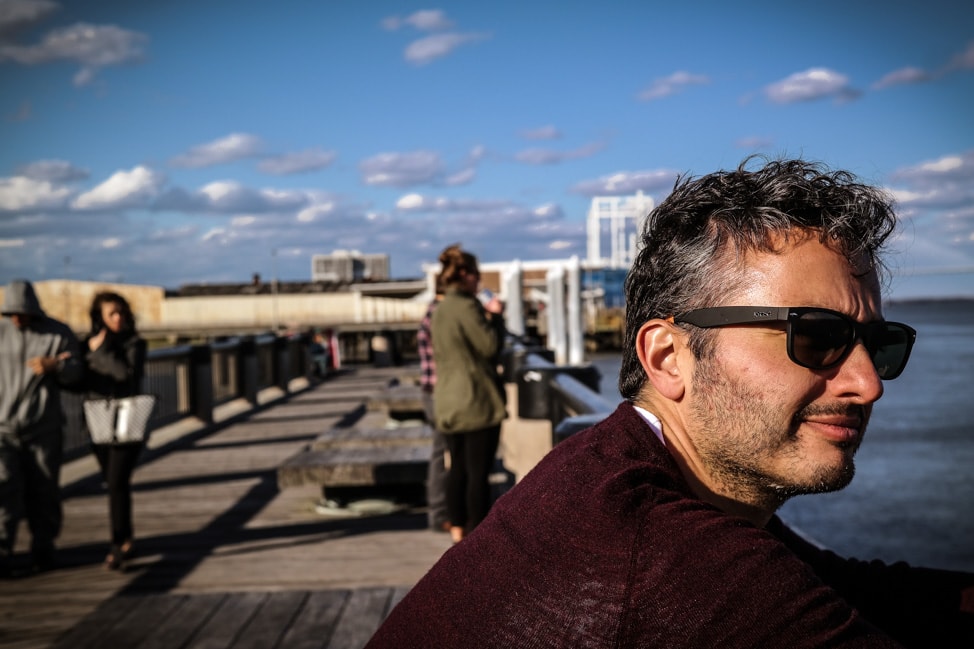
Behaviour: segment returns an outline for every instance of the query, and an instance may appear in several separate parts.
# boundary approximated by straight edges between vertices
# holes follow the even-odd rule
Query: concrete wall
[[[98,293],[104,291],[116,292],[124,297],[130,303],[139,328],[154,328],[159,326],[165,292],[161,287],[139,285],[76,281],[72,280],[47,280],[32,282],[43,310],[50,316],[68,324],[75,332],[86,333],[90,327],[89,310],[94,297]],[[4,287],[0,287],[0,302],[3,298]]]
[[[47,280],[33,283],[42,307],[50,316],[67,323],[75,332],[86,333],[90,327],[89,309],[95,294],[101,291],[113,291],[125,297],[133,308],[139,330],[192,330],[225,327],[265,328],[269,330],[275,326],[294,328],[360,323],[420,322],[428,305],[425,300],[417,300],[363,296],[358,293],[337,293],[167,297],[162,287],[61,280]],[[3,287],[0,287],[0,301],[3,296]]]
[[[349,323],[415,322],[422,320],[426,307],[425,301],[360,296],[358,293],[320,293],[307,294],[169,297],[162,304],[162,322],[166,327],[191,330],[200,327],[246,327],[263,326],[270,328],[276,324],[283,327],[294,328],[335,325]]]

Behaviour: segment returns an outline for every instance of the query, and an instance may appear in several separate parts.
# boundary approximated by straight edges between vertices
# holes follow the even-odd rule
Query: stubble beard
[[[807,457],[798,433],[799,425],[806,417],[815,414],[846,412],[848,407],[806,406],[788,418],[788,426],[783,426],[781,407],[767,398],[775,393],[764,394],[722,371],[715,357],[698,360],[693,382],[694,399],[689,408],[699,431],[695,441],[700,458],[710,473],[710,477],[723,491],[722,495],[773,511],[793,496],[836,491],[848,486],[855,473],[854,456],[859,443],[840,446],[846,460],[838,464],[812,464],[813,460]]]

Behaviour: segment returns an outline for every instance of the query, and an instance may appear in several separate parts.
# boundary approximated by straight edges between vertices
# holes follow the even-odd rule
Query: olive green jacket
[[[506,416],[504,386],[497,370],[505,330],[502,316],[486,312],[475,296],[453,289],[449,289],[433,313],[431,321],[431,335],[437,378],[433,396],[436,429],[445,434],[472,432],[500,424]]]

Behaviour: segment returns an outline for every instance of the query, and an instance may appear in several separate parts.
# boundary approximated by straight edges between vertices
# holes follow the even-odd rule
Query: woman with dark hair
[[[503,306],[495,296],[483,306],[476,296],[480,275],[476,257],[456,244],[447,248],[439,255],[442,268],[440,278],[445,295],[431,316],[431,337],[437,377],[433,397],[436,429],[444,435],[450,455],[450,467],[446,477],[446,501],[452,540],[458,542],[485,518],[491,504],[488,480],[498,446],[501,424],[506,416],[504,387],[497,368],[504,338]]]
[[[146,354],[147,343],[137,333],[133,314],[126,299],[117,293],[101,292],[94,297],[90,312],[92,328],[83,346],[87,366],[86,389],[88,399],[120,398],[140,394]],[[144,440],[119,443],[92,443],[93,452],[97,459],[108,491],[111,527],[111,549],[104,563],[107,569],[118,570],[133,553],[131,477],[144,446]]]

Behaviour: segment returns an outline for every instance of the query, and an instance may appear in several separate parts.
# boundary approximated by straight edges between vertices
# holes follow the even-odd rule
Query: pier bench
[[[373,412],[380,412],[394,419],[423,418],[424,414],[423,392],[421,386],[412,382],[403,383],[395,382],[382,390],[372,395],[366,402],[366,409]]]
[[[351,425],[332,427],[318,436],[305,448],[282,463],[276,471],[279,489],[309,485],[320,486],[326,494],[357,488],[395,488],[425,484],[432,448],[432,428],[423,420],[422,393],[418,385],[393,381],[389,385],[366,398],[364,415]]]

